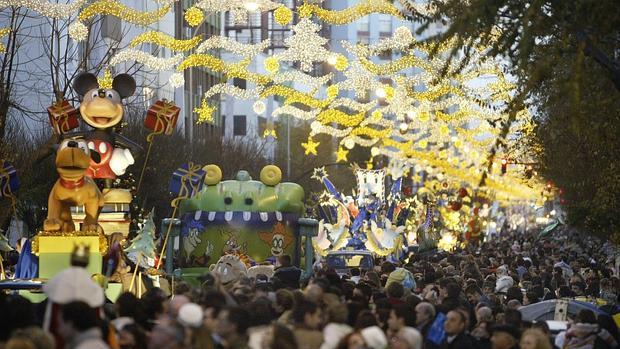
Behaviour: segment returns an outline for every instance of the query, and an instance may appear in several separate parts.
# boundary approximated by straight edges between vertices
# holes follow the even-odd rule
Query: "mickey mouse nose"
[[[78,143],[75,141],[69,141],[67,144],[68,148],[69,147],[75,148],[78,147]]]
[[[105,94],[106,90],[104,89],[99,89],[98,92],[98,96],[101,98],[105,98],[106,95]]]

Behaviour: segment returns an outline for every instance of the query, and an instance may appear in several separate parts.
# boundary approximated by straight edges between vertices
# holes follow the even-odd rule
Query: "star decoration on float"
[[[319,202],[322,203],[327,203],[332,201],[333,200],[333,196],[328,192],[327,191],[323,191],[319,197]]]
[[[345,147],[340,146],[336,154],[337,157],[336,162],[347,162],[347,158],[349,151],[344,148]]]
[[[320,167],[314,168],[311,178],[320,181],[322,181],[322,179],[327,177],[328,176],[324,166],[322,167]]]
[[[301,143],[301,144],[305,151],[305,155],[311,155],[309,154],[317,155],[317,148],[320,143],[321,142],[316,142],[311,138],[313,137],[308,137],[308,138],[307,142],[305,142]]]

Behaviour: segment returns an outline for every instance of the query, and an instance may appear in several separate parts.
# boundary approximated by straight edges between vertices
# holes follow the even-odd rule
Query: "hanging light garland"
[[[219,36],[215,35],[210,37],[201,43],[196,49],[196,53],[202,54],[212,49],[222,49],[241,56],[245,58],[253,58],[268,48],[271,40],[267,39],[255,44],[242,44],[235,40],[228,37]]]
[[[168,35],[161,32],[153,31],[148,31],[139,35],[132,40],[129,45],[130,47],[134,47],[140,44],[145,43],[152,43],[158,45],[156,46],[165,47],[176,52],[181,52],[191,50],[199,44],[201,40],[201,36],[197,36],[191,39],[185,40],[180,40]]]
[[[75,14],[86,2],[86,0],[75,0],[74,2],[67,4],[62,4],[51,2],[36,0],[0,0],[0,10],[9,7],[19,7],[28,9],[36,12],[47,18],[56,19],[66,18]]]
[[[108,15],[117,17],[129,23],[146,26],[154,23],[158,21],[171,10],[171,4],[166,4],[162,7],[156,10],[149,12],[141,12],[126,6],[116,0],[97,0],[82,10],[78,16],[78,20],[70,25],[69,30],[70,37],[77,41],[82,41],[86,39],[88,35],[88,30],[84,22],[97,15]]]
[[[330,24],[339,25],[347,24],[372,13],[381,13],[391,15],[397,18],[404,18],[403,14],[392,4],[390,2],[383,0],[363,0],[355,5],[340,11],[328,10],[322,8],[316,4],[305,3],[298,8],[298,12],[301,17],[307,18],[313,15],[313,14],[323,21]]]
[[[110,61],[110,65],[114,66],[123,62],[130,61],[135,61],[145,65],[147,68],[160,71],[173,69],[176,66],[183,60],[183,54],[178,54],[170,58],[163,58],[157,57],[145,52],[131,48],[118,52]]]
[[[195,6],[207,12],[230,12],[235,24],[243,24],[247,23],[248,15],[250,13],[258,13],[272,10],[277,8],[281,4],[268,0],[250,0],[252,1],[244,0],[201,0],[195,4]]]

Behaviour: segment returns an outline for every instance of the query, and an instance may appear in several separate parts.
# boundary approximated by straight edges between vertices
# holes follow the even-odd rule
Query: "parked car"
[[[327,267],[335,270],[340,275],[350,275],[350,269],[354,268],[358,268],[362,271],[372,270],[374,267],[374,258],[371,252],[366,250],[342,250],[340,251],[331,251],[327,253],[326,260]]]

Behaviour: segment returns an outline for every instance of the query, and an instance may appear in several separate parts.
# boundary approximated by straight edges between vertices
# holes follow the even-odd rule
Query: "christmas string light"
[[[275,57],[269,57],[264,60],[264,66],[267,72],[274,74],[279,71],[280,65],[278,59]]]
[[[216,109],[214,107],[210,106],[205,98],[203,98],[201,102],[201,106],[196,108],[195,107],[193,111],[198,115],[197,121],[195,121],[199,124],[203,123],[208,122],[208,123],[213,122],[213,113]]]
[[[282,26],[284,26],[291,22],[293,18],[293,14],[291,10],[285,6],[281,4],[274,12],[274,18],[276,22],[277,23]]]
[[[178,40],[173,37],[168,35],[161,32],[153,31],[148,31],[138,35],[133,39],[131,41],[129,45],[130,47],[134,47],[140,44],[145,43],[153,43],[161,47],[165,47],[173,51],[177,52],[181,52],[190,50],[200,43],[201,36],[197,36],[191,39],[183,40]]]
[[[339,11],[331,10],[326,10],[315,4],[306,3],[300,6],[298,9],[300,16],[305,18],[309,17],[313,14],[315,15],[324,22],[336,25],[342,25],[347,24],[372,13],[379,13],[391,15],[397,18],[401,19],[404,17],[400,11],[390,2],[383,0],[362,0],[357,4],[348,8]]]
[[[318,115],[319,111],[318,109],[311,109],[310,111],[306,111],[290,105],[285,105],[275,109],[272,114],[273,117],[278,117],[282,115],[290,115],[298,119],[303,120],[310,120],[314,119]]]
[[[336,123],[343,126],[348,127],[353,127],[359,125],[365,117],[364,113],[359,113],[354,115],[350,115],[336,109],[327,109],[322,111],[317,115],[316,120],[325,125],[325,124]]]
[[[330,101],[319,100],[315,98],[310,95],[296,90],[290,87],[281,85],[273,85],[264,89],[261,94],[261,98],[265,98],[271,95],[277,95],[285,98],[285,104],[289,104],[298,103],[303,104],[309,107],[314,108],[321,109],[327,107]]]
[[[247,23],[248,15],[249,12],[263,12],[272,10],[277,8],[281,4],[268,0],[250,0],[252,1],[244,0],[201,0],[195,4],[195,6],[207,12],[226,12],[230,11],[232,17],[235,23],[240,25]]]
[[[175,73],[170,76],[169,81],[170,85],[174,88],[177,88],[183,86],[185,82],[184,75],[181,73]]]
[[[177,66],[177,71],[182,71],[189,68],[196,67],[205,67],[215,72],[222,72],[226,69],[226,64],[220,59],[211,55],[207,54],[192,54],[186,58]]]
[[[228,37],[218,36],[211,36],[200,44],[196,49],[196,53],[202,54],[212,49],[222,49],[241,56],[245,58],[253,58],[269,47],[270,43],[270,39],[267,39],[255,44],[242,44],[235,40]]]
[[[240,99],[248,100],[251,99],[258,98],[262,89],[260,86],[255,89],[242,89],[233,85],[228,84],[224,83],[220,83],[213,86],[206,91],[203,96],[203,99],[208,99],[218,94],[225,94]]]
[[[272,81],[277,84],[282,84],[286,82],[294,82],[302,84],[307,86],[313,89],[317,89],[326,84],[333,78],[333,74],[329,73],[325,75],[314,77],[297,70],[288,71],[276,74],[272,77]]]
[[[334,137],[345,137],[349,135],[352,129],[350,127],[343,129],[338,129],[332,126],[328,125],[322,125],[319,121],[315,121],[311,123],[311,128],[310,137],[320,134],[328,134]]]
[[[349,109],[360,112],[366,113],[371,109],[376,106],[376,102],[373,101],[365,103],[361,103],[355,100],[348,98],[337,98],[329,105],[333,108],[343,107]]]
[[[79,13],[78,19],[82,22],[97,15],[109,15],[117,17],[129,23],[146,26],[154,23],[158,21],[171,10],[171,5],[166,5],[160,8],[150,12],[141,12],[128,7],[121,3],[115,0],[97,0],[89,5]]]
[[[320,146],[320,142],[316,142],[311,138],[313,137],[308,137],[307,141],[302,143],[301,144],[305,151],[304,152],[305,155],[311,155],[309,154],[317,155],[317,148],[319,144]]]
[[[290,62],[300,62],[300,69],[307,72],[312,70],[312,64],[315,62],[323,62],[331,53],[324,47],[327,43],[328,39],[321,37],[318,33],[320,26],[307,18],[304,18],[291,28],[294,34],[284,39],[284,43],[286,50],[275,55],[278,60]]]
[[[204,14],[202,10],[194,6],[186,10],[184,17],[184,18],[188,24],[192,27],[194,27],[198,25],[204,21]]]
[[[183,54],[178,54],[170,58],[164,58],[156,57],[148,53],[131,48],[118,52],[110,61],[110,65],[114,66],[123,62],[130,61],[135,61],[145,65],[147,68],[160,71],[165,70],[169,70],[173,68],[183,60]]]
[[[361,99],[365,97],[368,90],[377,89],[381,84],[377,80],[377,76],[364,69],[357,61],[352,63],[348,69],[344,71],[345,79],[337,83],[340,90],[351,90],[355,92],[355,97]]]
[[[9,7],[22,7],[36,12],[48,18],[55,19],[67,18],[75,14],[86,2],[86,0],[77,0],[71,3],[63,4],[38,0],[0,0],[0,10]]]
[[[351,135],[356,136],[365,136],[372,139],[379,140],[388,136],[392,131],[392,129],[390,128],[382,130],[378,130],[368,127],[360,127],[358,128],[354,128],[351,133]]]
[[[88,28],[82,23],[78,21],[75,22],[69,25],[68,30],[69,37],[76,41],[80,42],[81,41],[85,41],[88,36]]]
[[[100,88],[107,89],[111,89],[113,86],[113,80],[112,75],[109,69],[107,68],[106,68],[102,77],[97,78],[98,84]]]
[[[256,114],[261,115],[265,113],[266,109],[266,105],[264,101],[260,100],[257,100],[253,105],[253,110]]]

